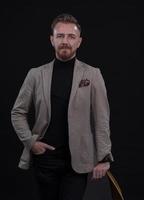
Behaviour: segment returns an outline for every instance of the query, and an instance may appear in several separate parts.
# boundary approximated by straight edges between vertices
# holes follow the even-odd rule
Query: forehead
[[[54,34],[62,33],[67,34],[74,34],[79,35],[80,34],[79,30],[75,24],[73,23],[65,23],[59,22],[55,25],[54,30]]]

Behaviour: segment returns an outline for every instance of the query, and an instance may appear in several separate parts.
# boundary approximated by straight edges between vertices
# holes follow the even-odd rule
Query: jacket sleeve
[[[94,133],[96,149],[97,154],[97,158],[98,162],[102,161],[108,154],[112,162],[113,161],[113,157],[111,152],[111,148],[110,129],[110,122],[109,124],[110,118],[110,112],[106,89],[104,80],[100,71],[98,68],[93,68],[93,70],[92,77],[93,75],[92,82],[92,98],[91,109],[93,121]]]
[[[17,97],[13,107],[11,111],[11,121],[15,131],[20,140],[24,145],[26,148],[31,149],[32,144],[35,142],[35,139],[31,132],[28,122],[27,117],[29,110],[33,97],[35,83],[34,79],[33,70],[35,69],[31,69],[28,73],[24,81]]]

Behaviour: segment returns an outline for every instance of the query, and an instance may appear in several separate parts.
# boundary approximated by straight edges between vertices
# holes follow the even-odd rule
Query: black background
[[[0,155],[0,181],[2,186],[0,192],[4,195],[4,199],[10,199],[11,196],[14,199],[33,199],[35,195],[35,188],[33,178],[30,171],[21,171],[17,167],[22,150],[22,145],[18,139],[12,127],[10,119],[10,112],[22,83],[28,71],[32,67],[37,67],[50,61],[55,56],[49,40],[50,26],[52,19],[62,12],[66,12],[75,16],[78,20],[82,27],[82,32],[83,42],[78,52],[77,57],[81,60],[93,66],[100,68],[106,84],[111,111],[111,129],[112,149],[115,161],[110,168],[116,177],[123,191],[126,200],[142,200],[144,195],[143,188],[144,167],[142,162],[144,149],[143,140],[143,125],[144,121],[143,114],[143,104],[144,100],[143,95],[143,80],[142,37],[143,17],[142,10],[138,4],[132,2],[112,4],[104,3],[79,3],[72,2],[62,3],[53,2],[50,6],[26,3],[24,4],[8,5],[1,7],[1,31],[0,46],[1,50],[0,87],[0,99],[1,103],[0,114]]]

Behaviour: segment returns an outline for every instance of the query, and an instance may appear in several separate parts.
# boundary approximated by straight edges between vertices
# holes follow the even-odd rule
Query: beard
[[[62,45],[64,46],[60,46],[57,51],[57,53],[56,51],[57,55],[60,59],[65,61],[71,59],[75,54],[74,50],[73,52],[72,49],[72,48],[66,45]]]

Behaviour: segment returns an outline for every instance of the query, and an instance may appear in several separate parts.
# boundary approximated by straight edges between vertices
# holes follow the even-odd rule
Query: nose
[[[68,37],[66,36],[64,36],[62,42],[64,43],[68,43]]]

